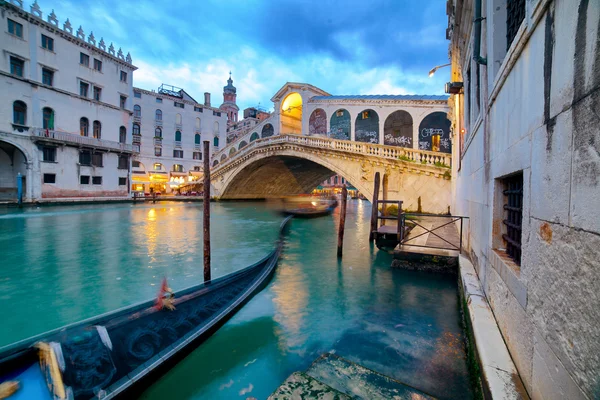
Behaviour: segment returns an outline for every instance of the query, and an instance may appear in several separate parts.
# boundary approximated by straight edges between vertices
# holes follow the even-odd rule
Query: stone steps
[[[326,353],[313,362],[305,373],[297,372],[291,375],[276,391],[268,400],[315,399],[349,399],[380,400],[425,399],[430,400],[434,398],[416,389],[345,359],[330,353]]]

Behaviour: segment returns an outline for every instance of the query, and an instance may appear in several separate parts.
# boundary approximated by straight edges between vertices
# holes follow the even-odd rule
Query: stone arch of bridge
[[[219,197],[226,199],[245,198],[266,198],[309,193],[318,185],[332,176],[337,174],[342,176],[368,198],[372,196],[371,184],[366,182],[357,174],[344,167],[341,161],[337,163],[335,158],[331,159],[322,157],[309,152],[299,152],[291,150],[281,150],[275,153],[271,152],[261,152],[244,161],[220,183]]]

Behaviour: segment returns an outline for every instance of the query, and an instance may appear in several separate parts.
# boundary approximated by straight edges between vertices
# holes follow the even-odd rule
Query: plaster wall
[[[529,395],[536,399],[588,399],[600,397],[600,338],[597,327],[600,316],[600,222],[596,209],[600,195],[600,173],[598,113],[594,111],[600,109],[600,53],[599,44],[600,3],[591,1],[539,0],[528,3],[526,20],[501,66],[490,72],[489,111],[466,145],[457,176],[455,212],[470,217],[466,240],[467,248],[509,350]],[[504,254],[501,234],[503,214],[500,179],[519,171],[523,173],[522,265],[517,265]],[[498,49],[488,48],[488,57],[497,57]],[[494,13],[488,8],[488,20],[494,19]],[[488,46],[494,46],[497,41],[487,38]],[[486,33],[493,36],[497,33],[491,30]]]

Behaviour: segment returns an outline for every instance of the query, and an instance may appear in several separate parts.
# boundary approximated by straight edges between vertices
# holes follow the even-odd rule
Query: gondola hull
[[[146,302],[61,328],[15,344],[0,350],[0,383],[9,380],[20,381],[20,387],[14,398],[42,398],[40,388],[50,382],[51,390],[46,389],[47,399],[66,397],[76,399],[107,398],[132,398],[149,386],[154,380],[200,344],[228,320],[241,307],[268,284],[274,273],[283,243],[282,239],[286,225],[290,218],[286,218],[280,227],[280,236],[275,249],[267,256],[256,264],[234,273],[175,293],[175,310],[157,309],[153,301]],[[51,364],[41,369],[38,363],[38,351],[34,345],[41,342],[51,349],[56,365],[54,371]],[[39,394],[31,397],[34,392]]]
[[[317,208],[313,207],[301,208],[285,210],[281,213],[286,216],[292,216],[296,218],[306,219],[315,218],[326,216],[331,214],[338,205],[337,201],[336,201],[324,208]]]

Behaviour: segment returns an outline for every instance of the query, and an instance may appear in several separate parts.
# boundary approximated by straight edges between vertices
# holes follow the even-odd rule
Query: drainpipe
[[[475,12],[474,25],[475,31],[474,36],[474,52],[473,59],[477,64],[482,65],[487,65],[487,58],[481,57],[480,53],[481,37],[481,22],[484,18],[481,17],[481,4],[482,0],[475,0]]]

